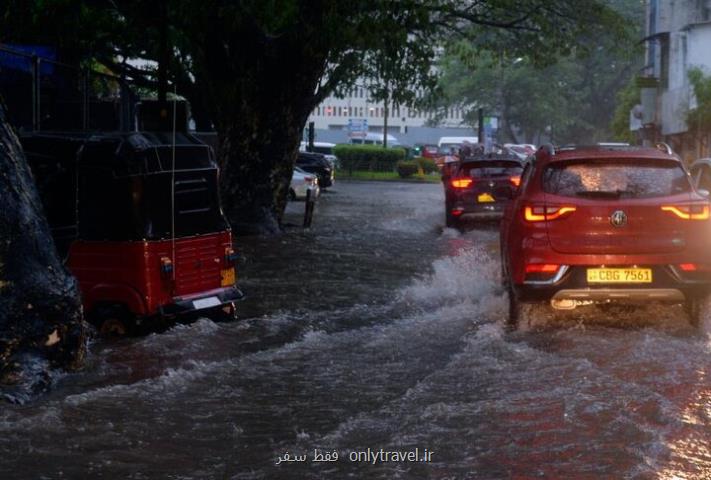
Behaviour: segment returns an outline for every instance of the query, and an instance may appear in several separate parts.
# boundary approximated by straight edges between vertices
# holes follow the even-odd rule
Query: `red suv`
[[[509,294],[509,324],[515,327],[521,314],[521,302],[549,302],[555,309],[572,309],[580,305],[617,302],[660,302],[684,304],[692,324],[698,325],[701,307],[711,285],[711,225],[708,192],[696,192],[680,159],[664,145],[664,149],[629,147],[541,147],[523,171],[520,189],[506,208],[501,227],[502,278]]]

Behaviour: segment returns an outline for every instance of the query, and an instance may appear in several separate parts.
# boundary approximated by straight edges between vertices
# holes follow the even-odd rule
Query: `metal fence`
[[[40,47],[24,47],[0,45],[0,93],[6,105],[9,120],[18,130],[31,132],[46,131],[118,131],[131,129],[134,122],[134,110],[135,99],[126,81],[114,75],[87,68],[79,68],[57,61],[52,50]]]

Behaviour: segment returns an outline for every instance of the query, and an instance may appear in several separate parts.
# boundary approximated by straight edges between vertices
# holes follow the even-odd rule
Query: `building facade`
[[[314,110],[309,117],[308,122],[314,122],[316,130],[329,130],[348,131],[349,121],[360,122],[367,120],[368,131],[378,133],[383,132],[385,121],[385,106],[383,102],[370,99],[366,86],[356,85],[347,92],[343,99],[331,95],[318,106]],[[406,134],[410,128],[432,126],[437,117],[437,127],[450,129],[454,128],[471,129],[464,121],[465,110],[454,106],[434,112],[421,110],[403,106],[391,105],[388,112],[387,124],[389,134]]]
[[[686,117],[689,110],[696,107],[693,89],[689,81],[688,72],[695,67],[711,75],[711,0],[647,0],[646,63],[643,74],[645,80],[655,80],[654,84],[646,81],[642,89],[642,116],[647,138],[665,141],[688,160],[709,155],[709,132],[701,132],[686,123]]]

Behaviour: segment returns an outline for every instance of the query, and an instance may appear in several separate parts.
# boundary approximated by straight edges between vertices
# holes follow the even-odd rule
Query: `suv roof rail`
[[[661,142],[656,142],[654,146],[657,150],[661,151],[669,155],[673,155],[674,153],[672,149],[667,143]]]

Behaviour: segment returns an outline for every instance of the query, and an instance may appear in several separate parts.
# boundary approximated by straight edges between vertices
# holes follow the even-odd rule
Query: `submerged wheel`
[[[445,208],[446,227],[449,228],[459,228],[459,220],[450,213],[451,209],[450,205],[446,205]]]
[[[103,336],[112,337],[118,337],[126,335],[127,331],[127,327],[124,321],[118,318],[108,318],[101,322],[99,329],[99,333]]]
[[[128,309],[121,305],[103,305],[96,308],[89,317],[91,322],[97,329],[100,335],[106,337],[119,337],[124,336],[130,333],[135,322],[134,316]]]
[[[517,298],[510,285],[507,289],[508,299],[508,312],[506,322],[506,326],[508,330],[514,331],[517,329],[522,316],[522,306],[521,302]]]
[[[702,296],[698,297],[693,297],[685,301],[684,305],[684,309],[689,319],[689,322],[693,327],[698,328],[701,324],[703,320],[706,302],[708,297],[706,296]]]

